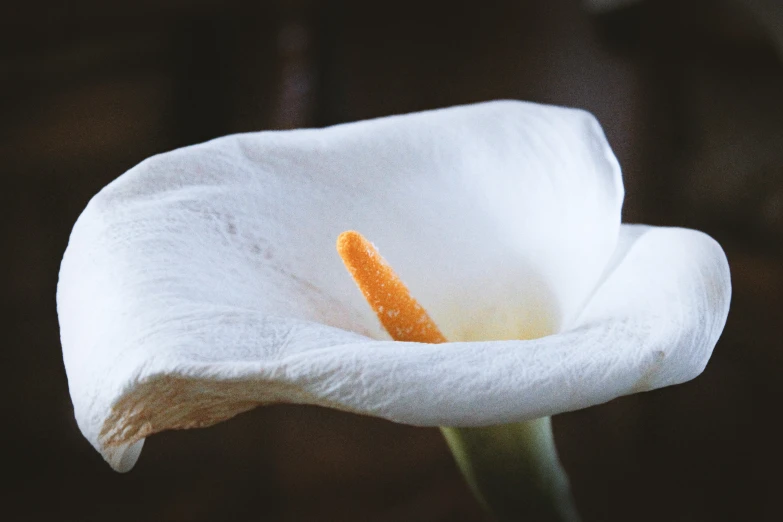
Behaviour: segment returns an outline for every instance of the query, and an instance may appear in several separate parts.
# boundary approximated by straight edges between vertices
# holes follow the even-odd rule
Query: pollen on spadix
[[[337,238],[337,249],[346,267],[383,326],[393,339],[399,341],[429,343],[440,343],[447,341],[427,312],[411,295],[407,287],[371,243],[359,233],[355,231],[345,231]]]

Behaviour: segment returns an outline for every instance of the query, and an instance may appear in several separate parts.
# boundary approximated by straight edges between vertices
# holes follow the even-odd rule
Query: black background
[[[559,450],[585,521],[778,521],[783,459],[777,420],[783,393],[778,325],[783,307],[783,25],[783,13],[774,0],[646,1],[608,12],[593,12],[576,1],[448,2],[170,1],[18,2],[0,18],[0,164],[3,255],[2,403],[0,517],[9,520],[115,521],[322,520],[486,520],[461,479],[437,430],[415,428],[313,407],[277,406],[261,408],[209,429],[163,433],[149,438],[137,467],[125,476],[112,472],[75,427],[59,343],[55,296],[58,267],[73,223],[92,195],[121,173],[152,154],[233,132],[315,126],[496,98],[515,98],[584,108],[597,115],[623,167],[627,192],[624,221],[701,228],[722,242],[732,267],[734,295],[727,327],[704,374],[691,383],[621,399],[553,419]]]

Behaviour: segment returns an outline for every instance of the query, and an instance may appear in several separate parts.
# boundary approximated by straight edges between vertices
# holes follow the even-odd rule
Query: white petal
[[[532,370],[502,365],[494,352],[501,344],[438,347],[367,341],[386,337],[346,273],[333,247],[336,236],[346,229],[358,229],[374,241],[451,339],[471,339],[464,327],[483,317],[500,322],[492,327],[515,337],[538,327],[550,332],[572,324],[604,271],[617,240],[622,192],[619,168],[595,119],[581,111],[515,102],[497,102],[344,125],[327,129],[231,136],[149,159],[116,180],[92,200],[75,226],[61,269],[57,300],[65,363],[77,418],[82,431],[116,468],[128,469],[141,446],[125,447],[160,429],[211,424],[264,402],[289,401],[323,404],[419,424],[483,424],[544,409],[540,400],[521,400],[537,381]],[[500,394],[490,407],[474,387],[482,381],[514,384],[516,406]],[[537,350],[511,348],[512,359],[525,359]]]

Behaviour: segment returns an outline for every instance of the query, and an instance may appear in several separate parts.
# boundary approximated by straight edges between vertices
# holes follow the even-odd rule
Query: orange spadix
[[[432,343],[446,343],[446,339],[424,309],[410,294],[409,290],[373,245],[357,231],[345,231],[337,238],[337,249],[346,267],[369,304],[386,330],[394,340],[411,342]]]

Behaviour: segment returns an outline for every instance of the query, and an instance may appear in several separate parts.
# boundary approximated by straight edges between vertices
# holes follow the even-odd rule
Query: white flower
[[[707,235],[693,230],[620,225],[623,191],[620,169],[595,118],[583,111],[518,102],[502,101],[365,121],[323,129],[234,135],[153,157],[121,176],[94,197],[76,223],[62,263],[57,298],[64,358],[77,421],[84,435],[117,471],[129,470],[137,460],[144,438],[160,430],[211,425],[263,403],[311,403],[422,426],[480,426],[532,419],[602,403],[619,396],[687,381],[702,372],[726,321],[730,297],[730,274],[722,248]],[[439,345],[391,342],[343,266],[334,246],[339,233],[358,229],[378,247],[451,342]]]

